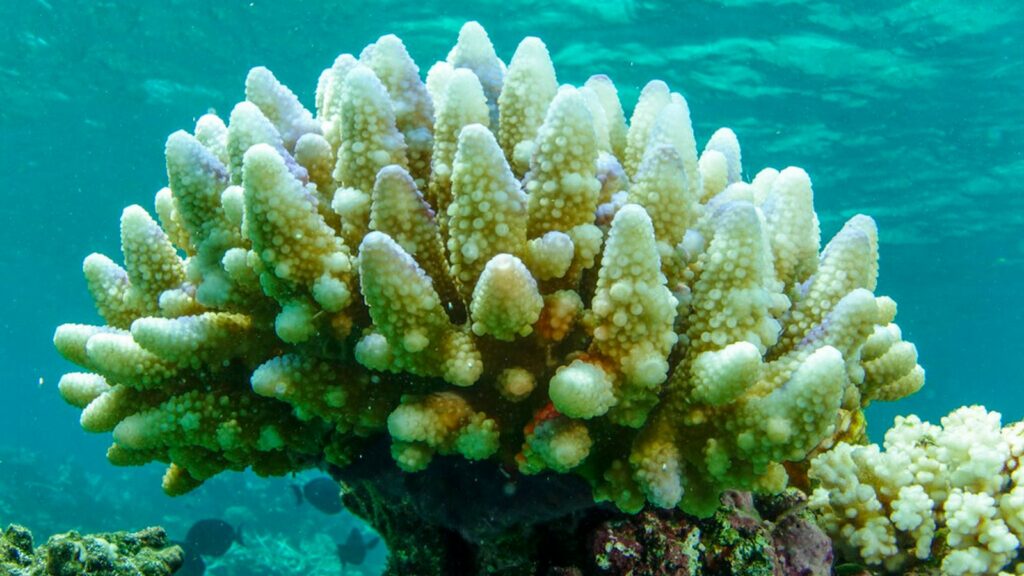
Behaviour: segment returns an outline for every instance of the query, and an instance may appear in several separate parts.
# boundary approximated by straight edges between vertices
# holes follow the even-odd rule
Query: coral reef
[[[876,444],[855,446],[842,442],[813,459],[808,475],[819,484],[809,502],[834,540],[839,553],[847,559],[883,569],[888,573],[901,574],[913,569],[925,574],[930,569],[948,576],[994,574],[1006,569],[1021,573],[1020,543],[1024,537],[1024,468],[1020,467],[1024,450],[1024,421],[1001,427],[1001,415],[978,406],[962,407],[942,418],[940,427],[920,420],[917,416],[899,417],[884,438],[884,451]]]
[[[328,535],[321,533],[314,533],[296,543],[289,541],[288,535],[283,533],[249,532],[246,536],[246,546],[234,546],[230,554],[206,560],[208,573],[245,574],[299,574],[313,576],[362,576],[379,572],[351,567],[346,570],[342,570],[335,548],[336,544]]]
[[[166,141],[168,186],[156,194],[157,221],[141,206],[125,208],[121,221],[123,266],[103,255],[91,254],[83,263],[87,284],[105,325],[65,324],[53,337],[60,354],[87,370],[65,375],[59,386],[65,400],[83,409],[80,423],[88,431],[114,433],[108,459],[116,465],[168,462],[163,488],[171,495],[186,493],[220,471],[248,468],[272,476],[326,463],[342,470],[385,433],[395,462],[406,472],[425,471],[436,456],[495,461],[510,474],[571,473],[587,480],[595,498],[632,513],[650,504],[709,516],[727,488],[779,493],[810,453],[862,435],[864,405],[910,394],[924,383],[913,345],[901,340],[892,299],[876,296],[877,232],[870,217],[855,215],[822,250],[809,177],[801,168],[765,169],[745,183],[739,144],[731,129],[718,129],[699,154],[686,100],[657,79],[645,87],[628,122],[611,79],[594,75],[581,86],[559,86],[545,45],[535,37],[524,40],[506,68],[478,23],[465,24],[451,53],[422,77],[398,37],[384,36],[355,56],[343,53],[318,79],[314,114],[265,68],[252,69],[227,123],[211,113]]]
[[[21,576],[57,575],[62,576],[170,576],[181,566],[183,559],[182,549],[169,543],[162,528],[154,527],[135,532],[123,532],[88,535],[70,532],[53,536],[44,544],[34,549],[32,534],[26,529],[17,525],[10,525],[0,536],[0,573]]]

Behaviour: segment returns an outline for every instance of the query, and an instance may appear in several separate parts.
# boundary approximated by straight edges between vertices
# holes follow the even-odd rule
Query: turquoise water
[[[166,183],[163,149],[167,133],[189,126],[211,107],[225,115],[242,96],[244,76],[251,66],[266,65],[310,106],[318,74],[340,52],[355,52],[384,33],[398,33],[423,71],[446,54],[464,20],[479,19],[506,62],[522,36],[539,35],[548,44],[561,82],[580,84],[594,72],[612,76],[628,109],[647,80],[661,78],[689,99],[699,143],[721,125],[738,133],[748,178],[765,166],[803,166],[812,176],[823,237],[829,237],[855,212],[871,214],[879,223],[882,260],[878,292],[896,298],[905,339],[915,342],[928,375],[926,387],[916,396],[869,410],[874,433],[888,427],[894,414],[913,412],[934,420],[961,404],[980,403],[1002,412],[1006,421],[1024,417],[1024,305],[1024,46],[1024,5],[1015,0],[989,0],[972,7],[955,0],[839,3],[759,0],[706,2],[568,0],[552,8],[545,1],[379,2],[369,9],[352,2],[249,2],[1,0],[0,10],[0,120],[0,266],[1,270],[0,486],[19,481],[32,503],[0,491],[0,524],[18,520],[43,533],[73,529],[100,530],[161,522],[180,533],[196,518],[220,515],[270,534],[284,517],[312,535],[317,529],[340,541],[354,520],[327,518],[293,505],[288,480],[262,481],[249,476],[222,477],[188,497],[170,501],[159,492],[159,469],[112,469],[102,458],[109,438],[81,433],[75,410],[58,399],[54,384],[69,367],[51,348],[52,332],[57,323],[95,319],[80,271],[82,258],[91,251],[118,254],[118,217],[125,204],[151,205],[154,192]],[[379,569],[380,557],[373,557],[365,573]]]

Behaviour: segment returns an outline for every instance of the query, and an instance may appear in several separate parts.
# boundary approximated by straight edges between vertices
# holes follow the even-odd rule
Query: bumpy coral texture
[[[1003,570],[1019,574],[1022,566],[1019,551],[1024,535],[1024,421],[1001,427],[1001,415],[978,406],[960,408],[941,419],[941,427],[920,420],[917,416],[899,417],[884,438],[884,451],[876,444],[854,446],[843,442],[814,458],[808,474],[819,483],[809,502],[840,549],[849,558],[883,568],[887,573],[900,574],[926,561],[941,567],[942,574],[957,576],[996,574]]]
[[[901,340],[892,300],[876,296],[877,236],[873,220],[857,215],[821,250],[809,176],[799,168],[767,169],[745,183],[738,140],[732,130],[719,129],[699,154],[686,100],[659,80],[645,87],[628,123],[612,80],[597,74],[580,87],[559,86],[546,46],[536,37],[524,40],[506,68],[479,24],[469,23],[446,60],[432,66],[425,80],[398,38],[386,35],[356,56],[342,54],[318,79],[314,113],[264,68],[254,68],[227,123],[212,114],[166,141],[168,187],[156,194],[155,219],[141,206],[126,208],[122,220],[123,265],[97,253],[85,259],[84,274],[104,325],[61,325],[54,336],[58,351],[85,370],[64,376],[60,389],[67,401],[81,408],[84,429],[114,434],[108,458],[117,465],[166,462],[165,491],[184,494],[220,471],[250,468],[261,474],[282,474],[327,462],[344,467],[376,436],[390,434],[396,463],[411,472],[427,467],[435,454],[517,463],[522,473],[577,473],[592,483],[595,495],[631,512],[647,503],[709,514],[726,488],[778,491],[788,482],[785,466],[862,430],[862,408],[874,399],[896,399],[924,383],[913,345]]]

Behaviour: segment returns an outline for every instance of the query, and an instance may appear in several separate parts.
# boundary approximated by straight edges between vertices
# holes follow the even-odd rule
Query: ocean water
[[[915,413],[933,421],[961,404],[983,404],[1012,421],[1024,415],[1024,2],[937,0],[838,2],[783,0],[660,1],[656,0],[473,1],[271,2],[0,0],[0,310],[0,524],[22,522],[43,535],[68,529],[107,530],[163,523],[176,538],[198,517],[223,517],[271,543],[283,519],[293,527],[289,547],[321,551],[323,564],[294,573],[338,574],[332,546],[358,521],[349,516],[327,517],[294,503],[290,487],[306,478],[263,480],[250,475],[224,475],[187,497],[171,500],[159,491],[160,468],[114,469],[103,459],[109,437],[87,435],[78,428],[78,411],[61,402],[54,384],[70,367],[50,345],[56,324],[96,320],[81,274],[81,260],[92,251],[118,255],[118,218],[124,205],[147,205],[166,180],[163,151],[166,136],[212,108],[225,116],[243,95],[244,77],[251,66],[266,65],[311,108],[317,76],[340,52],[357,52],[384,33],[399,34],[423,72],[448,52],[465,20],[480,20],[506,63],[522,36],[539,35],[549,47],[560,81],[579,85],[592,73],[611,75],[629,112],[643,84],[658,77],[685,94],[692,110],[699,147],[718,126],[730,126],[741,140],[746,177],[765,167],[801,166],[811,174],[824,239],[856,212],[872,215],[880,227],[881,269],[878,292],[896,298],[904,337],[917,345],[928,383],[915,397],[869,409],[870,429],[876,438],[896,414]],[[252,550],[207,573],[242,574]],[[358,573],[377,574],[383,561],[379,550]]]

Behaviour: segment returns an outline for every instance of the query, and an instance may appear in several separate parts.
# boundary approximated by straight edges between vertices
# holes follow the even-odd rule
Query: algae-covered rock
[[[147,528],[137,532],[123,532],[83,535],[73,531],[52,536],[45,544],[34,549],[32,535],[26,528],[11,524],[0,537],[0,576],[170,576],[182,565],[183,551],[179,546],[171,545],[164,530],[158,527]]]
[[[17,569],[31,564],[33,557],[33,542],[31,533],[25,528],[17,525],[10,525],[0,538],[0,569],[4,570],[3,574],[18,574]]]
[[[832,554],[831,542],[813,522],[805,508],[806,498],[798,490],[790,490],[778,496],[754,499],[749,492],[728,492],[723,496],[721,505],[711,517],[702,520],[676,510],[668,511],[649,508],[636,515],[621,515],[598,525],[590,535],[593,568],[598,574],[644,576],[717,574],[739,576],[825,576],[831,574]]]

